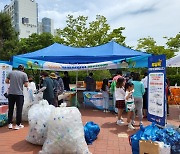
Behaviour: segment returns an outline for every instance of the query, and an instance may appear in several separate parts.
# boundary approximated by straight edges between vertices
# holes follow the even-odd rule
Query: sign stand
[[[166,59],[165,55],[160,55],[156,56],[153,56],[149,57],[148,62],[148,113],[147,117],[149,121],[154,122],[159,125],[161,126],[165,126],[167,117],[166,110],[166,93],[165,89],[166,85]]]

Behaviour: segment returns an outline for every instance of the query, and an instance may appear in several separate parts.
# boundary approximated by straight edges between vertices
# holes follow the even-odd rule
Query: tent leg
[[[78,71],[76,71],[76,95],[75,106],[77,107],[78,106],[77,103],[78,99],[77,98],[77,87],[78,75]]]

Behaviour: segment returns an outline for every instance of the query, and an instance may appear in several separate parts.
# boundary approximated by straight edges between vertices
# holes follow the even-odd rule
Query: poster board
[[[4,97],[4,93],[7,92],[8,88],[8,84],[5,83],[5,80],[7,75],[11,70],[12,72],[12,66],[8,64],[2,63],[0,63],[0,103],[3,103],[1,104],[5,103],[9,102],[8,101],[6,97]]]
[[[155,56],[149,57],[148,62],[148,120],[152,122],[154,122],[162,126],[165,126],[166,120],[166,110],[165,112],[166,106],[166,99],[165,94],[166,96],[165,89],[166,70],[166,59],[165,55],[157,55],[159,56]]]
[[[84,93],[83,91],[84,103],[85,106],[89,106],[93,107],[97,109],[103,110],[104,109],[103,106],[104,102],[103,100],[103,96],[101,92],[95,92],[85,91]],[[112,97],[109,97],[109,110],[113,110],[114,109],[113,106],[113,102]]]

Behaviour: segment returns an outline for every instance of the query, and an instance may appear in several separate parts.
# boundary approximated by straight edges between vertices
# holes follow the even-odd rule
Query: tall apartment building
[[[47,32],[52,34],[53,36],[54,34],[54,24],[52,19],[45,17],[42,19],[42,32]]]
[[[11,0],[11,2],[10,4],[5,6],[4,8],[4,12],[8,13],[11,17],[12,21],[12,24],[16,31],[19,32],[19,38],[27,38],[33,33],[37,33],[38,29],[38,4],[34,1],[36,0]]]

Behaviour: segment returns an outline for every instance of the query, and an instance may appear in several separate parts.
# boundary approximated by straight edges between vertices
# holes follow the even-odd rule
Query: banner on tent
[[[6,77],[9,72],[12,71],[12,66],[7,64],[1,63],[0,64],[0,101],[1,103],[5,103],[9,101],[6,99],[8,98],[4,97],[4,93],[7,92],[8,88],[8,86],[5,82]]]
[[[19,64],[22,64],[26,67],[24,68],[33,69],[51,70],[64,71],[68,71],[87,70],[96,70],[101,69],[99,70],[108,69],[127,68],[147,67],[149,54],[144,56],[139,56],[130,58],[114,60],[110,61],[96,63],[82,64],[67,64],[59,63],[49,62],[38,60],[23,58],[17,56],[13,57],[13,67],[17,68]]]
[[[158,56],[153,56],[149,57],[148,64],[148,86],[148,120],[152,122],[155,122],[160,125],[164,126],[165,124],[166,117],[165,112],[166,103],[165,96],[165,83],[166,75],[165,71],[166,67],[166,58],[164,55],[160,55]]]

